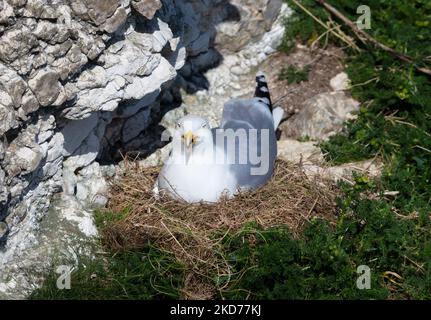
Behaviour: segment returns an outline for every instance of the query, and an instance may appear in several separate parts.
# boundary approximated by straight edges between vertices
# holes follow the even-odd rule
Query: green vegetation
[[[375,157],[379,157],[386,163],[381,179],[371,180],[363,176],[357,176],[355,186],[341,184],[342,195],[338,200],[338,218],[335,225],[323,220],[312,220],[299,239],[294,239],[286,228],[280,227],[264,230],[255,225],[249,225],[240,232],[227,235],[222,245],[236,276],[231,285],[217,296],[225,298],[290,299],[431,299],[431,115],[431,79],[415,70],[412,64],[402,62],[382,51],[364,45],[357,41],[362,50],[357,51],[347,47],[347,71],[352,82],[352,95],[363,104],[356,120],[347,123],[344,132],[333,137],[321,146],[327,154],[327,160],[335,164]],[[88,263],[76,273],[70,291],[58,291],[55,287],[55,276],[50,277],[43,288],[35,292],[33,298],[176,298],[184,282],[184,269],[172,257],[149,247],[145,250],[130,252],[111,253],[101,261]],[[356,9],[359,5],[369,5],[372,15],[372,30],[365,30],[379,41],[414,58],[417,65],[424,65],[431,58],[431,2],[427,0],[348,0],[329,2],[353,21],[357,18]],[[323,47],[328,43],[345,46],[341,41],[330,34],[326,37],[320,37],[326,30],[291,1],[287,1],[295,13],[286,20],[288,27],[280,50],[290,53],[296,40],[306,44],[317,41]],[[360,264],[371,267],[371,290],[356,289],[357,268]],[[329,14],[312,0],[302,0],[302,4],[323,22],[329,21]],[[306,71],[287,67],[280,76],[294,82],[306,80]],[[99,220],[101,229],[114,218],[109,217]],[[345,33],[353,37],[348,28],[341,27]],[[388,197],[384,191],[398,191]]]
[[[352,82],[352,95],[363,103],[358,118],[347,123],[344,132],[333,137],[321,146],[327,154],[327,160],[336,164],[376,157],[382,158],[386,165],[380,181],[371,181],[366,177],[356,177],[356,186],[341,185],[344,195],[339,200],[340,215],[335,228],[329,227],[327,222],[315,221],[307,227],[301,239],[293,240],[286,230],[261,231],[257,243],[244,245],[234,239],[229,247],[239,270],[250,268],[235,285],[229,297],[243,298],[250,294],[253,298],[370,299],[394,298],[399,299],[431,299],[431,187],[431,79],[415,70],[412,64],[402,62],[385,52],[361,45],[361,53],[347,47],[348,58],[346,70]],[[353,21],[357,20],[356,8],[360,5],[367,5],[371,8],[372,20],[372,30],[365,30],[379,41],[401,52],[414,57],[416,63],[421,66],[431,58],[431,27],[431,3],[425,0],[407,1],[398,0],[384,1],[341,1],[327,1]],[[286,20],[287,27],[284,40],[280,50],[289,53],[294,47],[296,41],[308,44],[318,41],[322,47],[328,43],[345,46],[336,36],[319,37],[327,31],[293,2],[287,1],[295,13]],[[356,267],[362,264],[370,266],[372,274],[372,290],[359,290],[355,287]],[[316,17],[325,22],[329,20],[329,14],[313,0],[304,0],[299,2]],[[395,197],[388,198],[383,195],[384,191],[399,191]],[[342,28],[346,34],[355,37],[348,28]]]
[[[308,225],[300,239],[292,239],[287,229],[253,230],[248,234],[230,239],[227,245],[231,259],[236,271],[247,270],[224,296],[229,298],[286,299],[383,299],[387,298],[404,299],[429,299],[431,292],[431,237],[429,232],[431,225],[429,218],[425,214],[415,219],[399,219],[394,213],[390,202],[361,199],[361,193],[369,189],[368,183],[364,183],[362,177],[357,177],[358,188],[345,187],[345,198],[340,199],[340,216],[334,228],[325,221],[315,220]],[[356,286],[357,267],[361,265],[367,265],[371,270],[371,290],[358,290]],[[243,241],[250,238],[250,233],[255,241]],[[392,273],[399,275],[399,280]]]
[[[126,251],[108,255],[100,256],[95,260],[81,261],[71,275],[71,289],[59,290],[56,285],[58,274],[52,274],[46,279],[43,287],[35,291],[30,298],[35,300],[42,299],[81,299],[85,300],[114,299],[179,299],[179,292],[177,288],[181,287],[183,279],[183,268],[169,255],[149,247],[146,251]]]
[[[309,80],[308,79],[309,69],[307,66],[301,69],[296,67],[292,65],[287,66],[289,67],[284,67],[281,71],[279,75],[279,80],[287,80],[288,84],[300,83],[300,82]]]
[[[49,275],[42,288],[35,291],[30,298],[35,299],[121,299],[180,299],[179,290],[182,286],[184,275],[184,267],[176,261],[174,257],[153,247],[150,243],[146,248],[139,250],[132,250],[113,252],[108,252],[101,254],[95,260],[87,258],[79,262],[72,272],[71,277],[71,289],[58,290],[56,283],[59,275],[55,273]],[[117,220],[128,213],[116,214],[104,212],[96,212],[96,221],[99,231],[103,232],[104,226]]]
[[[429,220],[431,212],[431,78],[418,72],[412,64],[402,62],[385,52],[362,45],[360,53],[348,47],[347,72],[352,82],[351,94],[363,104],[356,120],[348,122],[344,132],[335,136],[321,146],[327,153],[327,159],[335,164],[375,157],[383,158],[386,166],[379,182],[357,177],[362,182],[353,187],[344,186],[345,197],[340,200],[341,215],[336,230],[346,230],[352,245],[345,244],[349,259],[366,264],[380,272],[391,270],[403,277],[404,284],[397,289],[395,298],[431,298],[431,241]],[[427,1],[380,0],[376,1],[327,1],[353,21],[357,20],[356,9],[359,5],[367,5],[371,8],[372,20],[372,30],[365,30],[379,41],[414,58],[416,64],[423,66],[425,61],[430,61],[431,48],[428,44],[431,39],[431,3]],[[288,26],[282,48],[286,53],[292,50],[294,41],[309,43],[318,39],[325,29],[291,1],[287,1],[296,12],[287,20]],[[303,0],[302,4],[315,16],[325,22],[329,20],[329,14],[313,0]],[[383,191],[399,191],[395,198],[388,199],[383,196]],[[340,40],[330,35],[330,42],[341,45]],[[343,28],[344,32],[354,37],[348,28]],[[357,230],[358,221],[366,226]],[[366,194],[376,194],[372,201]],[[319,41],[324,46],[325,37]]]

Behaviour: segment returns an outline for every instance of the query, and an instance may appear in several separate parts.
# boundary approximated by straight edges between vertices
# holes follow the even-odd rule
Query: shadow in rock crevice
[[[118,107],[111,123],[107,126],[105,134],[101,142],[102,148],[98,158],[99,164],[116,164],[125,158],[134,159],[141,159],[146,157],[166,145],[170,141],[163,141],[162,134],[168,129],[159,124],[166,113],[181,106],[183,102],[182,94],[194,94],[198,91],[209,89],[210,84],[205,74],[208,70],[219,66],[223,61],[223,56],[215,47],[215,40],[217,33],[216,25],[226,22],[237,22],[241,20],[240,10],[228,0],[220,2],[207,10],[217,17],[212,22],[209,16],[204,29],[194,41],[187,48],[187,58],[183,67],[178,70],[176,78],[163,85],[156,101],[148,107],[144,102],[146,97],[140,100],[133,100],[123,101]],[[148,27],[157,31],[157,23],[137,19],[136,32],[148,32]],[[175,61],[179,52],[172,51],[168,42],[162,50],[161,55]],[[174,38],[185,32],[179,24],[169,22]],[[133,128],[135,134],[132,138],[126,132],[131,132],[127,126],[136,126],[140,116],[142,120],[141,128]],[[124,116],[124,111],[134,107],[139,111],[130,117]],[[168,15],[162,8],[155,18]],[[185,19],[193,19],[193,17],[185,17]],[[150,115],[145,116],[146,111]],[[208,39],[208,45],[205,44]]]

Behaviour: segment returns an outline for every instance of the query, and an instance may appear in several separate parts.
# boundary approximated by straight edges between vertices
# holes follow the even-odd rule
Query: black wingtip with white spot
[[[272,113],[272,104],[268,87],[265,75],[262,71],[258,71],[256,75],[256,84],[255,97],[260,98],[262,102],[266,104]]]

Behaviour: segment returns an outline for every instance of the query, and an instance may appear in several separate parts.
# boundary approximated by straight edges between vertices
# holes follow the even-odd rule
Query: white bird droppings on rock
[[[350,81],[347,74],[348,73],[342,72],[340,73],[330,80],[330,84],[331,88],[335,91],[341,91],[348,90],[350,86]]]

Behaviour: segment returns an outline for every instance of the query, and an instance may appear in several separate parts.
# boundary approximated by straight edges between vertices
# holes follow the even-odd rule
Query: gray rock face
[[[352,118],[352,112],[359,110],[359,103],[353,99],[347,96],[341,91],[336,92],[322,93],[306,101],[299,113],[287,121],[284,125],[287,137],[292,137],[298,139],[305,137],[320,141],[328,139],[332,135],[340,131],[345,121]]]
[[[7,234],[8,228],[7,224],[3,222],[0,222],[0,240],[1,242],[6,235]]]
[[[296,164],[302,163],[303,164],[319,164],[324,162],[324,158],[322,153],[320,149],[316,144],[316,143],[311,141],[303,142],[291,139],[279,140],[277,145],[278,153],[278,157],[293,163]]]
[[[384,165],[379,159],[373,159],[351,163],[348,163],[336,166],[332,166],[324,161],[324,157],[322,152],[315,142],[310,141],[304,142],[288,139],[278,141],[278,157],[285,160],[301,166],[302,170],[309,179],[313,181],[318,177],[327,184],[331,185],[340,181],[346,182],[350,184],[354,184],[354,173],[359,173],[375,178],[380,176]]]
[[[68,229],[79,230],[90,237],[96,235],[90,214],[79,215],[86,208],[105,205],[106,184],[104,176],[109,170],[99,164],[105,154],[124,146],[131,148],[149,148],[157,135],[152,126],[166,106],[171,108],[178,99],[179,87],[196,86],[191,82],[201,79],[195,76],[219,62],[218,50],[239,50],[251,41],[255,41],[269,29],[280,10],[281,1],[219,0],[210,1],[192,0],[75,0],[0,0],[0,297],[24,297],[29,289],[39,282],[39,278],[21,275],[21,270],[42,270],[49,262],[48,253],[54,250],[52,243],[69,253],[79,247],[73,234],[66,234]],[[232,48],[229,33],[236,23],[235,29],[241,39]],[[62,223],[60,241],[53,241],[56,223]],[[231,20],[231,26],[225,26],[226,32],[217,27],[226,20]],[[260,21],[264,22],[263,28],[253,28]],[[178,74],[180,69],[184,69],[185,78]],[[50,202],[55,194],[56,200],[54,205]],[[67,222],[77,227],[71,229]],[[11,275],[3,280],[5,274]]]
[[[330,80],[330,84],[331,88],[335,91],[343,91],[348,89],[350,85],[350,81],[347,74],[348,73],[342,72],[338,74]]]
[[[162,4],[160,0],[132,0],[132,7],[136,10],[142,15],[148,19],[152,19],[157,10],[159,10],[162,6]]]
[[[237,52],[246,45],[250,43],[250,40],[255,41],[261,37],[266,32],[270,30],[273,24],[279,15],[283,0],[233,0],[231,2],[234,7],[228,8],[231,18],[217,25],[218,32],[216,38],[216,45],[223,50],[227,50],[231,52]]]
[[[30,79],[28,83],[30,88],[35,94],[38,101],[41,106],[48,106],[56,101],[60,93],[62,87],[58,80],[59,80],[59,75],[57,72],[50,70],[40,70],[34,78]]]

